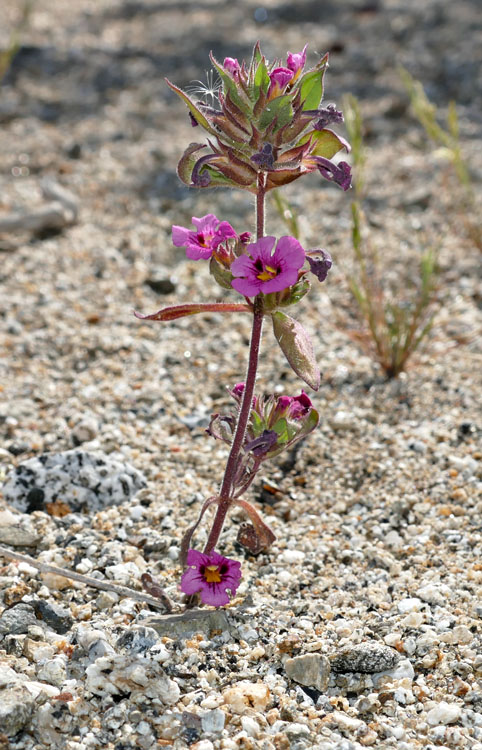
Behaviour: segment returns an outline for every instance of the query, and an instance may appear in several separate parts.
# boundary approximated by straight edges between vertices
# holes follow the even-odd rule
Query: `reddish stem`
[[[220,490],[218,507],[204,551],[205,555],[211,553],[216,546],[228,511],[233,502],[233,484],[240,454],[243,448],[243,444],[251,410],[255,384],[256,379],[263,320],[263,300],[262,295],[258,295],[254,300],[253,320],[248,365],[243,396],[239,412],[235,431]],[[264,236],[265,200],[266,174],[261,172],[258,176],[258,188],[256,198],[256,228],[257,240]]]

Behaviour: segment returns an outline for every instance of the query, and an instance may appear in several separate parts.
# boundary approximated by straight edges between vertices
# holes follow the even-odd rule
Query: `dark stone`
[[[29,491],[27,495],[27,506],[26,513],[32,513],[37,510],[43,510],[44,506],[45,493],[43,489],[32,487]]]
[[[171,293],[175,291],[176,287],[174,283],[170,279],[166,278],[162,279],[155,279],[147,278],[144,283],[155,292],[162,295],[166,295]]]
[[[17,456],[27,452],[30,450],[29,444],[21,442],[22,443],[13,443],[9,445],[7,449],[12,455]]]
[[[73,143],[70,147],[67,148],[66,153],[69,158],[76,160],[81,158],[82,152],[82,148],[81,144],[77,143]]]
[[[40,598],[32,603],[37,618],[45,622],[48,627],[60,634],[64,634],[68,632],[72,626],[73,622],[73,619],[69,611],[56,604],[50,604]]]
[[[26,603],[20,603],[4,611],[0,617],[0,635],[9,634],[26,634],[30,625],[38,625],[38,621],[35,615],[35,611],[31,605]]]

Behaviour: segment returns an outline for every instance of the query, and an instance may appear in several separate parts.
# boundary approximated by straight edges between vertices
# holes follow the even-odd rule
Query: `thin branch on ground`
[[[49,564],[40,562],[30,556],[21,554],[0,546],[0,555],[9,561],[26,563],[37,569],[42,573],[49,573],[73,580],[91,587],[106,591],[114,592],[121,597],[127,597],[138,601],[164,611],[170,611],[165,602],[127,587],[81,574],[71,571],[65,570]]]

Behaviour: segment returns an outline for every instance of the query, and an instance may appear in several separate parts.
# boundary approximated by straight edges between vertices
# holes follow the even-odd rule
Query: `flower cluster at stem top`
[[[308,173],[316,171],[346,191],[351,185],[351,171],[347,161],[336,163],[332,160],[341,150],[350,151],[349,143],[329,126],[343,121],[343,114],[332,104],[321,106],[324,90],[324,77],[328,64],[328,55],[323,56],[313,68],[307,68],[307,46],[300,53],[288,53],[285,65],[279,60],[269,63],[256,44],[250,63],[227,57],[221,65],[211,54],[211,61],[220,81],[219,91],[209,104],[202,100],[196,101],[168,80],[169,85],[187,105],[192,125],[208,133],[207,143],[192,143],[186,150],[177,168],[180,179],[191,187],[236,187],[256,193],[259,173],[264,173],[266,191],[288,184]]]

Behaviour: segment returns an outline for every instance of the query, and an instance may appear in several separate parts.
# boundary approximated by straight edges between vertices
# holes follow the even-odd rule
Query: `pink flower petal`
[[[249,256],[245,255],[241,255],[232,263],[230,269],[231,273],[235,276],[241,276],[249,274],[253,268],[253,261]]]
[[[172,241],[175,246],[180,247],[186,245],[188,241],[189,235],[191,232],[186,228],[179,226],[172,226]]]
[[[219,588],[221,584],[218,584],[216,588],[213,587],[212,589],[203,588],[200,593],[201,601],[206,604],[213,606],[222,606],[229,603],[230,599],[229,595],[226,592]]]
[[[247,297],[251,297],[255,296],[260,292],[261,282],[256,283],[245,278],[236,278],[232,280],[231,285],[234,289],[243,295]]]
[[[274,255],[274,259],[281,258],[291,266],[297,270],[302,266],[305,261],[305,252],[299,242],[295,238],[288,236],[284,236],[279,239]]]
[[[217,217],[213,214],[208,214],[200,218],[192,217],[192,223],[196,228],[198,233],[214,234],[216,227],[219,223]]]
[[[247,246],[246,251],[254,260],[260,257],[262,260],[271,256],[272,249],[276,241],[276,237],[272,236],[265,236],[259,240]]]
[[[181,577],[181,582],[180,586],[182,591],[186,594],[194,594],[201,590],[205,583],[204,579],[198,569],[193,568],[189,568]]]

